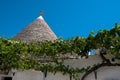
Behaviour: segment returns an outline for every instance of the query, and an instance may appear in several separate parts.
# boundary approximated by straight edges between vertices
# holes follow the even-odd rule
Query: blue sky
[[[17,34],[19,32],[27,25],[32,21],[36,19],[39,15],[40,10],[41,10],[45,13],[44,14],[43,16],[45,20],[58,37],[62,37],[64,39],[71,38],[75,36],[79,36],[86,37],[93,29],[96,33],[98,30],[99,29],[111,29],[114,25],[115,22],[120,22],[120,0],[0,0],[0,36],[4,35],[4,37],[11,38]]]

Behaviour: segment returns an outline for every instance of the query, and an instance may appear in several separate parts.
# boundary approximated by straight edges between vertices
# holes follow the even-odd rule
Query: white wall
[[[69,75],[64,75],[59,72],[54,75],[53,73],[48,73],[47,76],[46,80],[70,80],[70,79]]]
[[[13,76],[13,80],[70,80],[69,77],[69,75],[63,75],[60,73],[59,72],[55,74],[51,73],[48,72],[47,75],[47,77],[45,78],[43,73],[39,71],[25,70],[27,71],[20,71],[16,72],[15,76]]]
[[[103,67],[99,69],[95,72],[97,72],[97,80],[120,80],[120,67],[116,66],[112,67]],[[86,77],[85,80],[95,80],[95,75],[96,74],[92,73]]]
[[[39,71],[27,70],[25,71],[20,71],[16,72],[14,76],[13,75],[13,80],[43,80],[43,73]]]
[[[13,80],[70,80],[70,76],[68,75],[63,75],[59,72],[54,75],[54,74],[48,72],[47,75],[46,79],[45,77],[44,79],[44,74],[42,72],[38,71],[31,70],[27,70],[25,71],[17,71],[15,75],[13,76]],[[84,58],[80,59],[69,59],[65,60],[64,64],[66,65],[70,65],[70,67],[77,68],[75,67],[81,68],[89,66],[93,66],[95,64],[101,63],[102,61],[101,57],[99,55],[95,55],[93,56],[89,56],[89,58],[87,59]],[[116,66],[117,67],[103,67],[97,70],[97,80],[120,80],[120,67]],[[89,74],[85,79],[86,80],[95,80],[95,74],[93,73]],[[78,75],[80,80],[83,75],[83,73],[79,73]],[[105,56],[108,58],[112,58],[114,56]],[[116,62],[120,63],[120,61],[116,60]],[[13,73],[9,74],[10,77],[11,75]],[[2,76],[4,75],[0,75],[1,76]]]

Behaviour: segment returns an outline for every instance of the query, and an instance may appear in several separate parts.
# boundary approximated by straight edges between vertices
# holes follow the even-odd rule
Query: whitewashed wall
[[[103,67],[99,69],[95,72],[97,72],[97,80],[120,80],[120,67],[116,66],[112,67]],[[85,80],[95,80],[95,76],[94,72],[92,73],[85,78]]]
[[[16,72],[14,76],[13,75],[13,80],[43,80],[43,73],[39,71],[27,70],[25,71],[20,71]]]
[[[59,72],[54,75],[54,74],[48,72],[47,75],[47,77],[45,78],[43,73],[39,71],[29,70],[25,70],[27,71],[17,71],[13,77],[12,72],[7,75],[8,76],[12,76],[13,78],[13,80],[70,80],[70,76],[68,75],[63,75]],[[89,56],[89,58],[87,59],[84,58],[80,59],[71,59],[65,60],[65,64],[64,62],[65,65],[69,65],[74,68],[79,67],[77,68],[81,68],[89,66],[93,66],[95,64],[101,63],[102,61],[101,57],[99,55],[95,55],[93,56]],[[116,66],[117,67],[103,67],[101,68],[96,71],[97,73],[97,80],[120,80],[120,67]],[[95,80],[95,74],[93,73],[89,74],[85,79],[86,80]],[[78,80],[80,80],[83,75],[84,74],[80,73],[78,74],[79,78]],[[111,58],[114,56],[107,56],[105,57]],[[120,63],[120,61],[116,60],[115,62],[116,62]],[[0,77],[4,76],[6,75],[0,75]]]
[[[47,75],[46,80],[70,80],[70,79],[69,75],[64,75],[58,72],[58,73],[55,74],[55,75],[52,73],[48,73]]]

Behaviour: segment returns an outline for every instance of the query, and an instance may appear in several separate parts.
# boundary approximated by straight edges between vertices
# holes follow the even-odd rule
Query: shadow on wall
[[[110,78],[106,78],[106,79],[103,80],[120,80],[120,79]]]

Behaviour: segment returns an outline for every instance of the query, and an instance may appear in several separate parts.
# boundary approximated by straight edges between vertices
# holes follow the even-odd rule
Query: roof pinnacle
[[[43,11],[40,11],[40,16],[44,15],[43,14]]]

